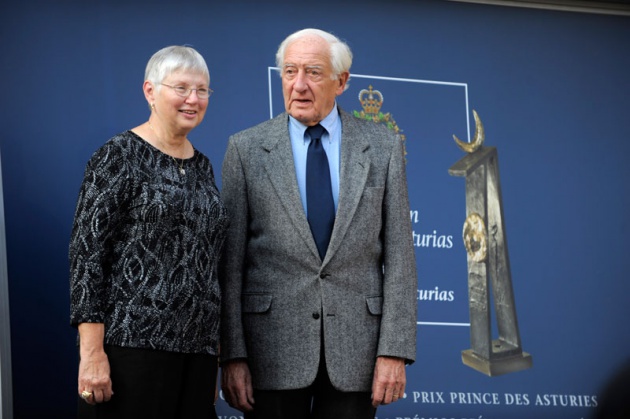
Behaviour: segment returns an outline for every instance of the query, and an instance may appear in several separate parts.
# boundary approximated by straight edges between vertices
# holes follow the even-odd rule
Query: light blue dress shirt
[[[329,165],[335,211],[337,211],[339,188],[340,150],[342,129],[341,120],[335,104],[332,110],[320,123],[326,130],[322,136],[322,144],[327,156]],[[306,133],[307,126],[290,116],[289,119],[289,133],[292,147],[297,180],[299,190],[302,203],[305,213],[307,213],[306,192],[306,168],[307,152],[310,142],[310,138]]]

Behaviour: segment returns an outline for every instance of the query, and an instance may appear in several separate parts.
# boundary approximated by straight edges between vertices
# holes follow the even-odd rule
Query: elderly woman
[[[154,53],[147,65],[143,90],[151,112],[147,122],[114,136],[95,152],[87,164],[78,199],[69,250],[70,268],[71,324],[78,328],[80,360],[78,378],[79,418],[215,418],[214,403],[217,368],[220,295],[217,277],[217,264],[223,245],[228,218],[216,186],[211,162],[192,145],[187,136],[204,118],[211,92],[209,72],[203,57],[191,47],[171,46]]]

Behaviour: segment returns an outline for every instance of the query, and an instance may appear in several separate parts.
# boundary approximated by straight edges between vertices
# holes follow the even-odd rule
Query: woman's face
[[[165,128],[175,135],[185,135],[203,121],[208,104],[209,98],[199,98],[196,90],[189,91],[188,96],[182,96],[176,92],[183,87],[187,89],[202,89],[209,90],[208,81],[204,75],[200,73],[181,71],[173,72],[163,80],[160,86],[154,86],[153,91],[153,102],[155,105],[155,112]]]

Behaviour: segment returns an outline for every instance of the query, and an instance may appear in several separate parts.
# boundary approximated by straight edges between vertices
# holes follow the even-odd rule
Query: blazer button
[[[318,312],[314,312],[312,315],[315,320],[319,319],[320,318],[320,314]]]
[[[325,273],[321,272],[323,273],[320,273],[320,279],[323,279],[329,276],[329,274]]]

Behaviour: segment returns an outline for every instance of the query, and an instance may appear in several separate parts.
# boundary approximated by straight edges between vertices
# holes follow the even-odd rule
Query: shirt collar
[[[339,123],[339,117],[337,107],[336,101],[331,111],[319,124],[323,126],[327,130],[329,141],[332,136],[331,134],[336,127]],[[308,127],[300,122],[296,119],[289,115],[289,119],[292,126],[297,132],[301,132],[304,142],[308,142],[311,140],[305,137],[305,132]]]

